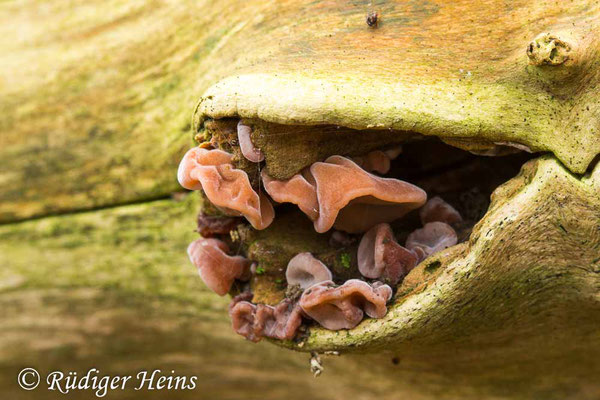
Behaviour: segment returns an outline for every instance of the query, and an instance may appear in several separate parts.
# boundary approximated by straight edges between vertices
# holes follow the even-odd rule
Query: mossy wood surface
[[[196,123],[207,117],[242,116],[286,124],[337,124],[354,128],[394,128],[455,139],[469,137],[487,142],[514,141],[537,151],[551,151],[574,172],[583,173],[600,149],[598,129],[599,99],[599,6],[596,1],[478,1],[463,0],[343,1],[121,1],[5,1],[0,6],[0,110],[0,160],[0,222],[163,197],[178,187],[172,175],[179,159],[190,143],[190,111],[206,88],[225,77],[230,77],[208,90],[196,113]],[[571,45],[568,59],[562,65],[528,65],[528,44],[544,31],[557,35]],[[381,19],[377,29],[368,28],[364,20],[368,11],[377,11]]]
[[[16,385],[16,373],[25,366],[83,372],[93,366],[107,373],[133,373],[141,369],[164,368],[199,377],[199,391],[177,393],[179,398],[356,398],[497,398],[594,399],[599,397],[600,318],[599,293],[600,168],[588,169],[599,150],[599,3],[590,1],[346,1],[34,1],[0,3],[0,223],[0,327],[0,393],[13,399],[32,398]],[[188,261],[184,250],[192,238],[198,199],[149,201],[177,191],[176,165],[191,142],[190,115],[201,93],[193,124],[197,131],[206,118],[238,116],[284,125],[338,125],[361,129],[391,129],[439,136],[458,145],[465,138],[483,143],[510,142],[553,153],[565,166],[549,155],[529,164],[520,176],[497,191],[493,207],[470,240],[415,270],[406,280],[391,312],[381,321],[366,321],[354,331],[337,333],[316,329],[300,350],[325,349],[372,354],[326,358],[324,376],[315,381],[308,372],[307,355],[288,352],[274,346],[249,344],[231,332],[226,312],[227,300],[208,293]],[[554,33],[571,45],[570,59],[559,65],[528,65],[527,45],[542,32]],[[378,11],[382,20],[377,30],[365,26],[366,12]],[[64,216],[54,214],[130,203],[144,203]],[[55,398],[55,393],[37,389],[36,398]],[[131,392],[112,392],[111,398],[130,398]],[[163,392],[146,393],[161,399]],[[266,154],[276,161],[281,153]],[[35,221],[14,221],[47,216]]]
[[[369,398],[383,394],[392,383],[370,371],[363,371],[358,361],[327,359],[325,379],[314,379],[309,370],[308,355],[283,350],[267,343],[253,344],[234,334],[227,315],[228,299],[218,297],[205,287],[184,253],[188,243],[198,236],[189,217],[196,210],[197,198],[190,196],[184,201],[163,200],[67,216],[59,216],[0,227],[0,375],[0,392],[5,399],[57,399],[57,393],[46,390],[43,384],[32,392],[23,391],[17,384],[16,376],[23,367],[35,367],[42,375],[57,370],[77,372],[80,376],[93,366],[103,374],[128,375],[157,368],[168,374],[173,369],[180,375],[198,376],[197,389],[192,391],[136,391],[132,389],[111,391],[106,398],[117,399],[145,398],[154,399],[304,399],[308,396],[317,399],[339,398],[358,391]],[[67,398],[84,399],[95,398],[91,391],[69,393]],[[363,376],[364,381],[355,381],[356,374]],[[385,357],[385,365],[391,364],[389,357]],[[371,384],[382,381],[382,386]]]
[[[191,143],[190,124],[191,113],[199,95],[210,83],[224,76],[228,62],[226,54],[219,60],[225,68],[216,68],[210,61],[228,41],[243,15],[252,15],[245,2],[228,1],[157,1],[153,0],[6,1],[0,3],[0,178],[0,223],[38,216],[160,198],[179,188],[175,178],[177,163]]]
[[[328,332],[316,328],[302,350],[341,349],[342,357],[325,357],[325,375],[315,380],[308,371],[308,355],[290,352],[264,343],[255,346],[232,333],[226,313],[227,298],[219,298],[205,288],[184,253],[188,242],[196,237],[190,218],[197,210],[197,196],[190,195],[182,201],[164,200],[66,216],[57,216],[0,227],[0,294],[2,334],[0,338],[1,388],[13,398],[30,398],[15,384],[14,376],[24,365],[34,365],[42,371],[57,369],[84,371],[93,365],[108,373],[127,373],[147,368],[164,368],[199,377],[199,391],[180,394],[180,398],[274,398],[305,398],[308,392],[314,398],[346,398],[360,392],[363,398],[516,398],[595,398],[600,392],[596,381],[600,343],[598,292],[600,207],[584,199],[600,182],[599,169],[580,182],[551,158],[531,162],[519,176],[498,190],[491,212],[479,226],[471,242],[438,256],[439,263],[422,265],[408,277],[391,312],[383,320],[363,322],[355,331]],[[534,247],[522,247],[523,242],[509,240],[520,229],[534,236]],[[546,246],[551,240],[566,257],[549,261],[544,256],[557,250]],[[49,392],[38,390],[35,398],[53,398]],[[115,398],[128,398],[128,391],[114,393]],[[410,292],[416,296],[403,302],[401,296]],[[497,224],[505,225],[501,231],[490,229]],[[526,198],[528,206],[514,208]],[[160,392],[147,394],[160,399]],[[535,213],[547,217],[531,219]]]
[[[358,129],[391,129],[438,136],[455,145],[468,148],[474,144],[515,143],[537,152],[551,151],[572,171],[583,174],[600,150],[600,5],[595,1],[457,0],[400,0],[396,1],[323,2],[277,2],[268,14],[246,22],[230,43],[240,56],[235,74],[215,84],[205,92],[196,110],[194,126],[198,131],[206,119],[239,116],[287,125],[338,125]],[[381,21],[377,29],[369,28],[364,20],[368,11],[378,11]],[[561,49],[550,50],[557,41],[569,47],[566,56]],[[538,37],[542,34],[557,38],[548,43]],[[249,42],[253,51],[247,51]]]

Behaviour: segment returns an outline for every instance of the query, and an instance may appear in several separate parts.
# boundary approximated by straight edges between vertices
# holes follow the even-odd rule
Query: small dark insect
[[[378,21],[379,16],[377,12],[369,12],[366,17],[366,22],[368,26],[372,28],[376,28],[378,26],[379,20]]]

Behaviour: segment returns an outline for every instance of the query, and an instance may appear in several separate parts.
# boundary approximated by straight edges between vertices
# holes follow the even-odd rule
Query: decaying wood
[[[369,384],[380,379],[375,374],[364,371],[365,382],[356,382],[345,372],[356,371],[360,365],[325,359],[327,375],[316,382],[309,370],[309,356],[285,351],[267,343],[253,344],[234,334],[227,315],[228,299],[216,296],[203,285],[185,253],[188,242],[198,237],[188,213],[197,211],[197,199],[191,197],[182,202],[165,200],[74,215],[53,217],[0,227],[0,327],[0,390],[5,398],[30,400],[32,392],[36,399],[56,399],[57,393],[46,390],[43,384],[33,392],[23,391],[16,383],[17,374],[25,366],[34,367],[43,375],[56,370],[77,372],[80,376],[93,366],[103,374],[128,375],[157,368],[168,374],[174,369],[178,375],[198,376],[197,389],[192,391],[110,391],[109,398],[126,399],[142,394],[144,398],[159,399],[170,397],[185,399],[274,399],[337,398],[342,392],[350,396],[354,389],[373,396],[384,391]],[[82,400],[94,397],[92,391],[70,392],[69,397]]]
[[[53,1],[3,2],[0,6],[0,110],[0,159],[0,223],[32,217],[164,197],[179,187],[175,179],[176,164],[191,143],[190,114],[199,94],[212,82],[224,76],[226,68],[217,68],[209,61],[228,41],[243,17],[252,13],[247,7],[234,1],[101,1]],[[223,19],[223,12],[232,9],[237,12]]]
[[[76,209],[85,209],[164,196],[177,187],[172,172],[189,142],[189,113],[200,94],[212,83],[236,74],[207,93],[197,118],[234,114],[288,124],[337,124],[357,128],[394,128],[444,136],[477,137],[522,143],[536,150],[551,150],[575,172],[583,172],[600,149],[598,137],[598,4],[585,0],[574,2],[536,1],[405,0],[377,2],[285,1],[274,2],[221,0],[172,2],[150,1],[101,1],[3,3],[0,7],[1,89],[0,93],[1,123],[0,221],[4,222]],[[570,58],[562,65],[529,65],[527,46],[542,32],[550,32],[571,46]],[[380,24],[374,29],[367,26],[365,16],[377,10]]]
[[[600,208],[599,195],[600,169],[596,168],[593,176],[579,180],[571,175],[556,161],[546,157],[527,163],[520,175],[496,190],[490,210],[475,228],[468,242],[428,259],[408,275],[399,290],[399,297],[385,319],[368,321],[345,335],[323,330],[316,332],[305,345],[308,351],[313,345],[323,350],[340,350],[347,342],[353,349],[398,347],[403,352],[413,353],[457,342],[452,351],[459,352],[459,344],[469,347],[476,342],[492,347],[508,340],[518,348],[521,342],[540,341],[535,348],[556,351],[575,362],[583,356],[577,351],[600,352],[600,344],[595,332],[599,326],[600,306],[597,295],[600,284]],[[562,373],[568,370],[563,363]],[[569,344],[575,349],[567,351]]]
[[[357,392],[372,398],[597,398],[600,349],[600,230],[600,168],[592,162],[599,152],[600,7],[596,2],[428,0],[368,2],[305,1],[110,1],[41,2],[33,1],[0,4],[0,109],[0,159],[0,222],[11,224],[0,227],[0,363],[2,392],[16,399],[26,395],[13,384],[17,372],[25,363],[43,369],[84,370],[95,364],[108,372],[130,373],[143,368],[169,368],[199,376],[203,397],[214,398],[243,398],[354,398]],[[19,223],[22,219],[165,197],[177,189],[175,166],[191,141],[190,112],[202,92],[193,122],[194,134],[210,118],[241,117],[278,125],[274,130],[304,132],[302,125],[340,126],[357,129],[389,129],[435,135],[456,146],[483,149],[501,141],[555,154],[529,163],[520,176],[498,190],[492,207],[469,241],[421,265],[406,279],[387,318],[366,321],[350,332],[331,332],[314,328],[304,344],[284,343],[295,349],[370,353],[326,359],[324,375],[314,382],[308,372],[308,358],[264,343],[254,347],[229,332],[225,300],[208,293],[185,258],[185,247],[194,237],[195,200],[167,200]],[[273,166],[286,155],[276,149],[265,154]],[[366,14],[378,12],[378,27],[366,26]],[[53,398],[53,393],[38,391],[36,395]],[[550,58],[558,44],[560,59]]]
[[[179,202],[166,200],[66,216],[59,216],[0,227],[0,302],[2,306],[0,347],[1,373],[0,387],[16,399],[24,393],[14,385],[14,376],[25,363],[47,371],[57,369],[82,371],[93,365],[107,372],[123,374],[145,368],[172,368],[181,373],[199,375],[201,392],[181,393],[181,398],[238,398],[242,393],[248,397],[273,398],[289,397],[344,398],[360,393],[366,398],[504,398],[509,397],[594,398],[600,390],[596,385],[598,350],[598,260],[591,259],[591,252],[572,253],[592,238],[597,249],[598,236],[572,235],[583,223],[585,233],[597,228],[599,209],[588,209],[578,195],[598,186],[599,173],[581,184],[553,161],[547,160],[539,166],[532,164],[521,177],[503,187],[497,195],[516,203],[533,196],[531,206],[503,214],[499,203],[492,210],[489,222],[481,225],[473,241],[440,258],[440,265],[428,263],[412,274],[401,290],[416,293],[416,297],[394,307],[388,318],[398,320],[392,326],[382,321],[366,321],[355,331],[338,333],[321,331],[304,344],[305,348],[349,350],[344,345],[352,343],[377,353],[324,358],[325,372],[316,382],[309,371],[308,356],[288,352],[266,343],[252,345],[231,332],[226,314],[227,299],[215,296],[204,287],[184,252],[188,242],[197,236],[190,215],[198,210],[194,196]],[[508,240],[517,228],[537,232],[535,248],[522,249],[522,243]],[[548,202],[535,202],[536,195],[554,181],[568,189],[556,192]],[[544,254],[553,254],[544,238],[552,239],[569,257],[544,263]],[[545,213],[563,205],[558,219],[545,219],[541,224],[531,220],[533,213]],[[482,260],[493,260],[490,264],[478,265],[475,258],[460,259],[467,245],[475,248]],[[489,233],[490,223],[506,226],[500,233]],[[130,392],[114,392],[115,398],[126,398]],[[429,291],[418,274],[428,275]],[[53,398],[48,392],[38,391],[39,398]],[[522,260],[538,259],[534,266]]]
[[[600,6],[592,1],[563,2],[549,1],[512,1],[490,0],[475,2],[467,0],[409,1],[399,0],[346,5],[336,2],[285,2],[273,7],[273,13],[256,27],[248,23],[234,42],[243,54],[249,32],[260,29],[261,35],[252,38],[252,63],[247,67],[242,61],[235,73],[207,89],[198,105],[194,122],[198,130],[206,119],[238,116],[287,125],[339,125],[359,129],[393,129],[443,137],[458,143],[465,138],[491,145],[495,142],[512,142],[536,151],[552,151],[572,172],[583,173],[600,150],[599,120],[600,94]],[[381,21],[376,29],[366,26],[365,16],[370,7],[378,10]],[[543,32],[555,39],[544,40]],[[286,24],[287,18],[295,20],[293,24]]]

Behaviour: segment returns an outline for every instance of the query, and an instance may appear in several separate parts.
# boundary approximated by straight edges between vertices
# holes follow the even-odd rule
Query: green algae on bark
[[[180,3],[111,1],[110,7],[99,1],[77,1],[67,4],[1,2],[0,47],[3,51],[1,104],[0,133],[4,141],[1,153],[5,167],[0,174],[0,222],[159,198],[177,189],[173,170],[189,143],[189,111],[200,94],[205,93],[194,120],[196,130],[205,118],[242,117],[285,125],[330,125],[358,129],[391,129],[452,138],[465,138],[518,143],[537,151],[552,151],[572,172],[583,173],[600,150],[598,130],[600,62],[598,47],[599,5],[591,0],[568,2],[517,0],[508,5],[503,1],[385,1],[377,4],[383,23],[376,29],[367,28],[364,19],[367,5],[362,1],[339,5],[334,2],[190,1]],[[527,46],[542,33],[549,33],[570,44],[569,60],[559,65],[529,65]],[[93,6],[107,8],[101,13],[88,13]],[[283,176],[291,172],[277,168],[270,172]],[[48,17],[39,20],[41,8]]]
[[[451,140],[460,147],[462,142],[455,139],[466,139],[464,148],[468,149],[469,142],[478,141],[491,149],[495,144],[513,143],[524,146],[535,152],[551,151],[574,172],[583,173],[600,150],[600,136],[596,130],[597,121],[590,110],[577,117],[572,116],[573,104],[569,101],[562,101],[551,93],[541,91],[534,95],[527,89],[508,84],[497,85],[483,84],[462,85],[453,82],[432,84],[425,86],[404,84],[388,79],[379,79],[375,82],[369,82],[350,76],[330,76],[318,79],[298,73],[297,75],[282,74],[271,76],[264,74],[236,76],[220,82],[208,90],[203,97],[195,117],[197,130],[205,118],[223,118],[227,117],[258,118],[283,126],[277,130],[285,130],[286,126],[319,125],[337,125],[358,130],[376,129],[403,132],[405,138],[409,132]],[[324,100],[316,109],[312,103],[313,95]],[[594,108],[598,105],[586,94],[588,108]]]
[[[600,72],[600,6],[592,0],[566,3],[547,1],[532,2],[521,0],[507,4],[500,0],[475,3],[467,0],[451,1],[439,0],[432,2],[385,1],[378,5],[384,22],[375,30],[364,26],[364,5],[350,4],[345,8],[317,1],[310,4],[283,5],[278,8],[278,18],[265,21],[264,26],[271,29],[268,35],[255,39],[251,63],[210,87],[201,97],[195,112],[194,129],[199,130],[206,118],[240,117],[284,125],[337,125],[354,129],[391,129],[454,139],[466,138],[487,143],[510,142],[525,146],[536,152],[552,151],[572,172],[583,174],[595,156],[600,153],[599,118]],[[558,38],[570,49],[567,61],[553,65],[532,65],[528,56],[529,45],[543,33]],[[303,15],[292,27],[278,25],[283,19]]]
[[[251,393],[261,393],[255,399],[281,399],[284,392],[287,399],[302,400],[309,394],[312,399],[327,400],[347,391],[349,397],[357,391],[369,396],[385,395],[385,390],[364,383],[378,381],[389,387],[388,380],[360,367],[361,360],[326,359],[327,374],[316,382],[310,373],[307,355],[284,351],[266,343],[256,344],[245,341],[232,331],[227,313],[228,298],[215,296],[202,282],[185,253],[188,243],[198,237],[191,216],[197,211],[197,196],[189,195],[183,201],[163,200],[69,215],[57,216],[0,226],[0,310],[0,390],[5,397],[16,399],[28,398],[14,380],[24,365],[35,367],[42,375],[57,370],[84,375],[92,366],[110,376],[134,375],[141,371],[159,369],[168,375],[172,369],[179,375],[198,377],[196,390],[174,392],[179,399],[218,398],[239,398]],[[134,391],[134,386],[108,393],[111,399],[128,399],[142,394],[147,399],[164,399],[165,391]],[[56,391],[43,390],[41,385],[35,393],[36,399],[56,400]],[[89,398],[91,391],[71,391],[68,395],[73,398]],[[363,376],[361,382],[354,382],[356,375]]]
[[[175,178],[176,165],[192,142],[190,136],[190,112],[200,93],[213,82],[227,75],[226,62],[222,68],[213,68],[216,55],[227,58],[228,34],[247,16],[264,7],[257,3],[240,5],[237,1],[188,1],[178,2],[113,0],[109,1],[81,0],[64,3],[33,0],[26,2],[0,2],[0,44],[1,54],[0,127],[2,167],[0,171],[0,224],[41,216],[163,198],[180,189]],[[237,11],[226,18],[217,18],[225,11],[233,8]]]

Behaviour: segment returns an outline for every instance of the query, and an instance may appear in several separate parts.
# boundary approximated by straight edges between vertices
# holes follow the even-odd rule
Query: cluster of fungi
[[[342,241],[350,235],[360,235],[356,257],[361,279],[348,279],[338,285],[329,267],[309,252],[302,252],[289,259],[285,275],[289,296],[274,305],[252,303],[253,294],[248,287],[233,297],[229,309],[234,331],[252,341],[258,341],[262,338],[293,339],[302,324],[312,321],[329,330],[352,329],[367,316],[373,318],[384,318],[395,287],[419,263],[434,253],[456,244],[458,239],[454,228],[463,221],[459,212],[438,196],[428,199],[426,192],[417,186],[395,178],[383,177],[390,169],[390,162],[401,155],[401,147],[372,151],[362,156],[351,158],[335,155],[314,163],[287,180],[275,180],[263,169],[260,174],[260,190],[255,190],[246,172],[234,166],[233,155],[205,143],[188,151],[181,161],[177,178],[183,187],[190,190],[202,190],[210,202],[227,216],[244,217],[257,231],[267,228],[275,218],[275,204],[292,203],[313,222],[315,232],[322,234],[332,230],[332,238]],[[257,270],[257,263],[241,255],[233,255],[230,247],[222,238],[235,227],[235,219],[201,216],[200,232],[203,237],[191,243],[188,248],[189,257],[207,286],[221,297],[230,292],[235,281],[248,281]],[[240,121],[237,126],[237,142],[244,158],[258,165],[265,159],[263,153],[254,146],[251,138],[252,128]],[[417,209],[422,227],[411,232],[406,238],[404,246],[399,244],[389,223]]]

